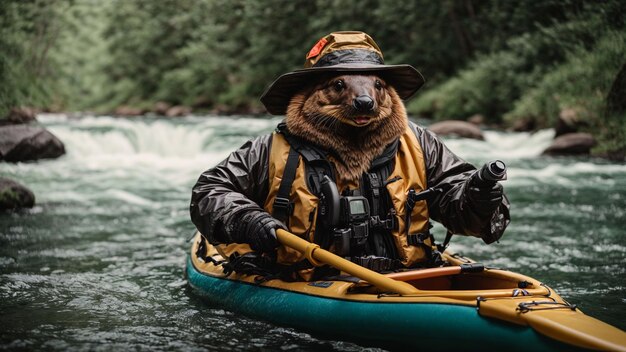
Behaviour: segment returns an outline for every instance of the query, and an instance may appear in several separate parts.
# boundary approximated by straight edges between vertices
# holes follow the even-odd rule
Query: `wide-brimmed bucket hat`
[[[385,65],[381,50],[371,37],[367,33],[352,31],[345,31],[332,33],[319,40],[307,54],[304,68],[281,75],[268,87],[261,97],[261,101],[271,115],[284,115],[292,97],[315,78],[328,73],[335,73],[339,74],[352,73],[374,74],[378,75],[394,88],[402,99],[409,99],[424,83],[424,78],[415,68],[408,64],[392,65]]]

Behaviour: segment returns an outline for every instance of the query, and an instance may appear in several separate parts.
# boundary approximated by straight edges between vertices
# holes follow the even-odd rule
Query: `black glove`
[[[487,217],[491,217],[502,203],[503,197],[503,188],[501,184],[497,182],[484,182],[477,177],[478,173],[475,173],[469,181],[467,192],[469,203],[473,210],[479,215]]]
[[[237,229],[233,235],[236,242],[243,243],[248,243],[253,250],[265,253],[269,253],[274,251],[278,247],[278,243],[276,235],[276,229],[279,228],[285,229],[285,227],[281,222],[274,218],[266,212],[262,211],[250,211],[242,215],[239,219],[239,223]]]

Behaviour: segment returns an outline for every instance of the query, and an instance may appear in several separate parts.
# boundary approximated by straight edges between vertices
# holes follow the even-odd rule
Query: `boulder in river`
[[[483,125],[485,122],[485,118],[483,115],[479,114],[475,114],[473,115],[467,119],[467,122],[471,123],[478,126]]]
[[[175,105],[168,109],[165,115],[169,117],[178,117],[185,116],[191,114],[192,110],[190,107],[181,105]]]
[[[547,155],[589,155],[592,147],[596,146],[596,140],[590,133],[569,133],[555,138],[553,142],[542,154]]]
[[[16,107],[12,108],[6,117],[6,121],[12,124],[21,124],[28,123],[36,121],[36,111],[34,108],[26,107]]]
[[[449,120],[432,124],[427,128],[431,131],[437,134],[437,135],[446,136],[452,135],[467,138],[475,139],[480,140],[484,140],[483,134],[479,127],[474,124],[468,122],[457,120]]]
[[[58,157],[65,154],[64,144],[55,136],[50,132],[41,126],[23,125],[12,125],[0,126],[0,160],[11,162],[16,162]]]
[[[155,103],[153,108],[152,110],[155,114],[163,116],[165,116],[169,108],[170,110],[171,106],[169,103],[163,101],[159,101]]]
[[[580,113],[575,109],[571,108],[565,108],[560,111],[559,116],[555,127],[555,137],[558,137],[562,135],[574,133],[578,132],[579,127],[587,125],[584,121],[582,121],[580,117]]]
[[[0,211],[23,208],[32,208],[35,203],[35,197],[32,191],[19,183],[10,179],[4,178],[0,178]]]
[[[536,122],[534,119],[526,118],[521,118],[523,119],[518,119],[514,121],[511,127],[511,130],[515,132],[525,132],[534,131],[536,128]]]

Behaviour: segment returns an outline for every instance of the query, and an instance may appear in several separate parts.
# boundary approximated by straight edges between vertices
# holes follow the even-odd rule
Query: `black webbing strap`
[[[448,230],[446,234],[446,236],[443,243],[439,245],[437,245],[439,251],[442,253],[446,250],[449,245],[450,242],[453,235],[453,233],[452,232]]]
[[[294,148],[290,148],[289,154],[285,166],[282,179],[278,191],[277,195],[273,204],[273,211],[272,213],[273,217],[286,224],[289,217],[293,210],[293,206],[289,198],[293,182],[294,182],[297,168],[299,163],[299,153]]]
[[[276,129],[277,133],[280,133],[287,141],[290,146],[294,149],[303,157],[306,162],[317,161],[322,160],[327,161],[327,152],[322,148],[289,133],[286,127],[286,123],[281,122]]]
[[[408,193],[408,194],[405,206],[405,235],[406,235],[408,239],[410,234],[411,214],[412,212],[416,202],[414,198],[415,198],[416,193],[414,189],[410,189]]]
[[[366,178],[369,185],[369,191],[371,196],[371,200],[370,204],[371,208],[371,214],[378,215],[379,211],[380,196],[382,186],[377,174],[373,173],[365,173]]]

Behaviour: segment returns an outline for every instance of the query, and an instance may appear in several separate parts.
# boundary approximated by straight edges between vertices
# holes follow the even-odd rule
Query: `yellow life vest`
[[[426,189],[426,169],[421,147],[414,133],[408,127],[405,132],[400,138],[394,160],[394,167],[387,180],[396,179],[392,182],[385,182],[395,213],[397,226],[391,232],[398,255],[403,266],[409,267],[429,259],[429,250],[433,245],[430,238],[423,238],[424,245],[413,245],[408,242],[405,220],[407,199],[409,191],[413,190],[418,193]],[[314,241],[319,203],[319,198],[308,189],[306,181],[306,166],[301,155],[290,191],[290,199],[292,210],[288,220],[288,230],[293,233],[309,241]],[[263,208],[272,215],[274,204],[283,176],[291,146],[281,133],[274,133],[269,158],[269,193]],[[427,233],[429,226],[428,210],[426,201],[417,201],[410,216],[410,234]],[[290,265],[301,261],[305,258],[303,254],[293,249],[282,246],[278,248],[277,259],[278,264]],[[223,244],[216,247],[225,259],[235,252],[242,254],[252,251],[247,244]],[[356,189],[359,185],[354,183],[348,184],[338,183],[339,193],[346,189]]]

